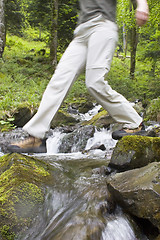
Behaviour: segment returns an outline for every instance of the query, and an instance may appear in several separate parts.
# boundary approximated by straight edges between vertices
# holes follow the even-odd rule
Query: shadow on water
[[[52,187],[48,188],[46,193],[45,202],[42,213],[37,218],[31,228],[26,231],[24,235],[19,238],[25,240],[136,240],[134,232],[130,224],[125,216],[119,208],[115,207],[114,203],[110,199],[109,193],[107,192],[106,181],[106,176],[101,171],[106,163],[106,159],[100,159],[102,160],[85,158],[81,159],[71,158],[68,156],[62,157],[64,156],[38,156],[42,158],[53,166],[55,170],[55,180],[52,184]]]

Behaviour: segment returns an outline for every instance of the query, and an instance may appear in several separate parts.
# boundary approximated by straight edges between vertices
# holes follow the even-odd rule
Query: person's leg
[[[74,39],[69,46],[63,55],[57,67],[53,76],[46,89],[44,93],[37,113],[33,117],[23,128],[31,136],[19,142],[11,143],[8,147],[8,151],[13,152],[25,153],[38,152],[47,152],[46,145],[45,134],[49,129],[51,121],[57,112],[66,96],[70,88],[79,74],[84,67],[86,62],[86,57],[87,47],[85,42]]]
[[[82,69],[84,68],[86,56],[86,46],[82,43],[73,40],[63,55],[52,78],[47,87],[43,95],[39,108],[37,112],[33,117],[23,128],[26,131],[31,135],[38,138],[44,138],[46,133],[49,129],[51,121],[57,112],[66,96],[70,88]]]
[[[116,25],[110,21],[106,21],[98,26],[95,30],[90,37],[88,44],[88,51],[86,67],[86,85],[89,91],[96,99],[107,111],[113,118],[116,122],[124,124],[124,128],[125,127],[133,129],[138,128],[138,127],[142,121],[142,119],[128,101],[120,94],[115,91],[109,86],[108,82],[104,80],[105,75],[108,73],[113,56],[117,41],[117,32]]]

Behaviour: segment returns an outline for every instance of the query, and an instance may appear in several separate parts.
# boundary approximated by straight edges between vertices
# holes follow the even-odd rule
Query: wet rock
[[[78,114],[79,112],[76,105],[73,104],[73,105],[68,106],[67,112],[71,114]]]
[[[133,136],[126,136],[117,142],[117,144],[113,152],[109,166],[110,167],[120,170],[127,170],[142,167],[148,164],[149,163],[156,161],[160,161],[160,138],[156,137]]]
[[[95,130],[96,129],[92,126],[84,126],[64,136],[59,147],[59,152],[62,153],[66,153],[82,151],[84,150],[86,145],[89,138],[93,137]]]
[[[141,101],[137,101],[134,106],[133,106],[136,111],[141,115],[145,112],[145,110]]]
[[[131,214],[140,218],[147,219],[155,226],[160,230],[160,163],[153,162],[143,168],[131,170],[122,173],[118,173],[113,176],[110,180],[108,184],[108,188],[115,200],[127,211]]]
[[[50,180],[50,173],[48,167],[46,163],[36,159],[26,156],[19,154],[9,154],[11,155],[6,155],[0,158],[0,231],[1,239],[5,240],[8,239],[15,239],[14,236],[21,231],[29,227],[32,221],[38,214],[44,201],[44,196],[45,192],[44,183],[48,184]]]
[[[52,121],[51,124],[51,128],[54,128],[60,126],[58,127],[63,126],[72,126],[79,122],[78,120],[77,120],[68,113],[60,111],[59,111],[55,117]]]
[[[93,102],[94,101],[86,101],[86,102],[81,104],[78,109],[79,109],[79,112],[85,114],[86,113],[94,107]]]
[[[13,114],[14,122],[13,120],[14,125],[16,125],[18,127],[23,127],[31,118],[34,114],[33,113],[29,107],[27,107],[23,106],[25,107],[20,107],[16,109],[16,110]]]
[[[160,137],[160,126],[156,126],[150,130],[153,132],[154,132],[154,136],[156,137]]]
[[[82,124],[86,125],[90,125],[92,124],[94,126],[101,128],[105,127],[106,128],[110,126],[110,124],[114,123],[115,122],[108,114],[106,110],[102,110],[104,111],[101,111],[94,116],[91,120],[87,121],[86,121]]]
[[[106,149],[105,145],[98,142],[99,143],[94,144],[89,150],[92,150],[99,149],[103,151],[107,150]]]

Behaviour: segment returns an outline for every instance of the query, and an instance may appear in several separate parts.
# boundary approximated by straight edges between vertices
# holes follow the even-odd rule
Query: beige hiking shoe
[[[7,148],[9,152],[26,153],[45,153],[47,152],[46,147],[46,139],[41,139],[30,136],[29,137],[19,142],[16,142],[9,145],[8,148]]]

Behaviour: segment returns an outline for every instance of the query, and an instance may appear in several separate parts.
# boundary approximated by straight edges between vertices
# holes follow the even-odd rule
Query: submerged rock
[[[149,163],[156,161],[160,161],[160,138],[156,137],[132,136],[126,136],[117,142],[117,144],[113,152],[109,166],[120,170],[127,170],[142,167],[148,164]]]
[[[29,227],[33,219],[39,212],[42,204],[44,200],[44,196],[45,192],[44,183],[49,182],[50,178],[50,174],[48,169],[48,165],[40,160],[19,154],[10,154],[4,156],[0,158],[0,239],[5,240],[10,239],[10,240],[14,239],[15,235],[21,231]]]
[[[108,188],[111,193],[117,202],[127,211],[131,214],[140,218],[147,219],[155,226],[160,230],[160,163],[153,162],[142,168],[138,169],[130,170],[123,173],[118,173],[111,178],[108,184]]]

